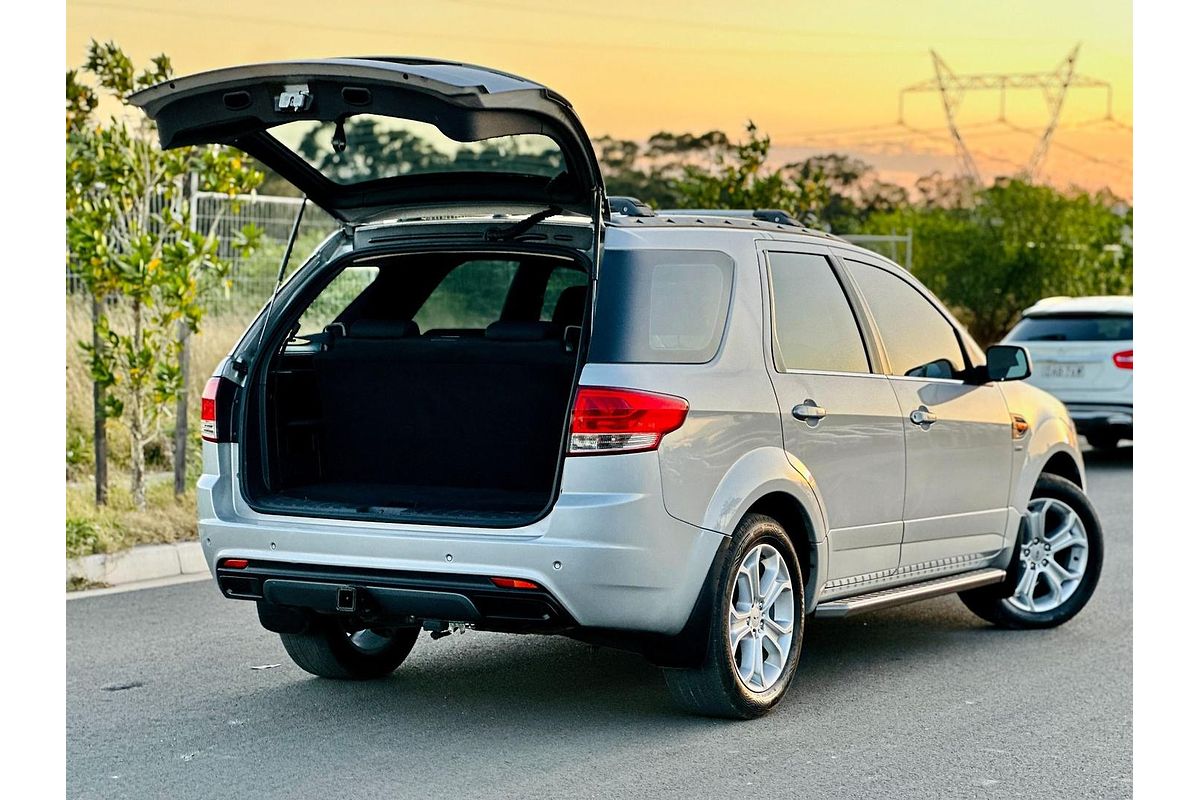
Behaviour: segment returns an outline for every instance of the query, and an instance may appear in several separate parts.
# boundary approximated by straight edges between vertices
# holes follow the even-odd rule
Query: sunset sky
[[[730,3],[701,0],[631,4],[545,4],[524,0],[431,0],[419,3],[312,0],[67,0],[67,67],[82,64],[89,39],[115,40],[140,64],[161,51],[170,56],[179,74],[239,63],[301,57],[382,54],[422,55],[484,64],[542,81],[571,99],[591,134],[641,139],[659,130],[701,132],[716,128],[735,135],[749,118],[772,137],[780,161],[833,150],[852,153],[877,166],[882,177],[906,184],[932,169],[956,170],[939,96],[920,94],[906,99],[905,128],[898,127],[898,89],[932,77],[931,47],[958,73],[1052,71],[1076,44],[1082,44],[1076,71],[1112,84],[1112,121],[1104,121],[1106,98],[1103,89],[1071,89],[1044,175],[1058,185],[1105,186],[1129,198],[1132,179],[1132,13],[1130,2],[1067,0],[948,0]],[[1029,158],[1048,116],[1040,91],[1010,92],[1006,125],[997,122],[1000,101],[994,93],[967,94],[958,113],[963,134],[985,176],[1012,173]]]

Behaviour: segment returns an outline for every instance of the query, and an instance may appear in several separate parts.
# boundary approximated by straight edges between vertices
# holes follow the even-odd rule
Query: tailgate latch
[[[293,84],[284,86],[283,90],[276,99],[276,110],[282,112],[297,112],[309,110],[312,103],[312,96],[308,84]]]

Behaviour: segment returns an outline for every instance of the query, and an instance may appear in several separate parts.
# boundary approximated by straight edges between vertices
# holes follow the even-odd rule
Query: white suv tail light
[[[1118,369],[1129,370],[1133,370],[1133,349],[1115,353],[1112,358],[1114,364]]]
[[[569,455],[583,455],[638,452],[657,449],[664,435],[681,427],[689,409],[688,401],[678,397],[628,389],[581,386],[577,393],[572,415]]]

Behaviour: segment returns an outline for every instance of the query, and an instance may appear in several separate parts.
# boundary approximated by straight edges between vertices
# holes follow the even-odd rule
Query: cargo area
[[[587,273],[573,260],[543,255],[439,253],[398,255],[345,265],[307,305],[257,378],[247,417],[244,488],[250,501],[264,511],[329,517],[374,518],[455,525],[513,526],[532,521],[551,505],[561,462],[587,295]]]

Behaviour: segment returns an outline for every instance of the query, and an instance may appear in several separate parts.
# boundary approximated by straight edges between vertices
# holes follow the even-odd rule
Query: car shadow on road
[[[335,721],[329,715],[342,713],[345,726],[359,724],[364,708],[378,719],[404,720],[406,725],[428,725],[446,716],[471,718],[473,725],[531,726],[561,728],[564,735],[582,725],[621,726],[633,719],[674,725],[711,724],[678,712],[671,704],[659,670],[638,655],[557,638],[498,636],[471,633],[455,639],[451,648],[437,652],[444,645],[421,638],[413,657],[388,680],[369,683],[345,683],[308,678],[296,670],[297,679],[270,689],[269,707],[290,717],[303,717],[305,709],[320,707],[322,730]],[[873,684],[907,676],[937,659],[962,658],[994,648],[999,654],[1004,644],[988,633],[995,631],[969,613],[955,598],[944,598],[916,606],[893,609],[844,620],[808,621],[798,680],[804,688],[785,701],[814,705],[846,703],[866,691],[860,678]]]

